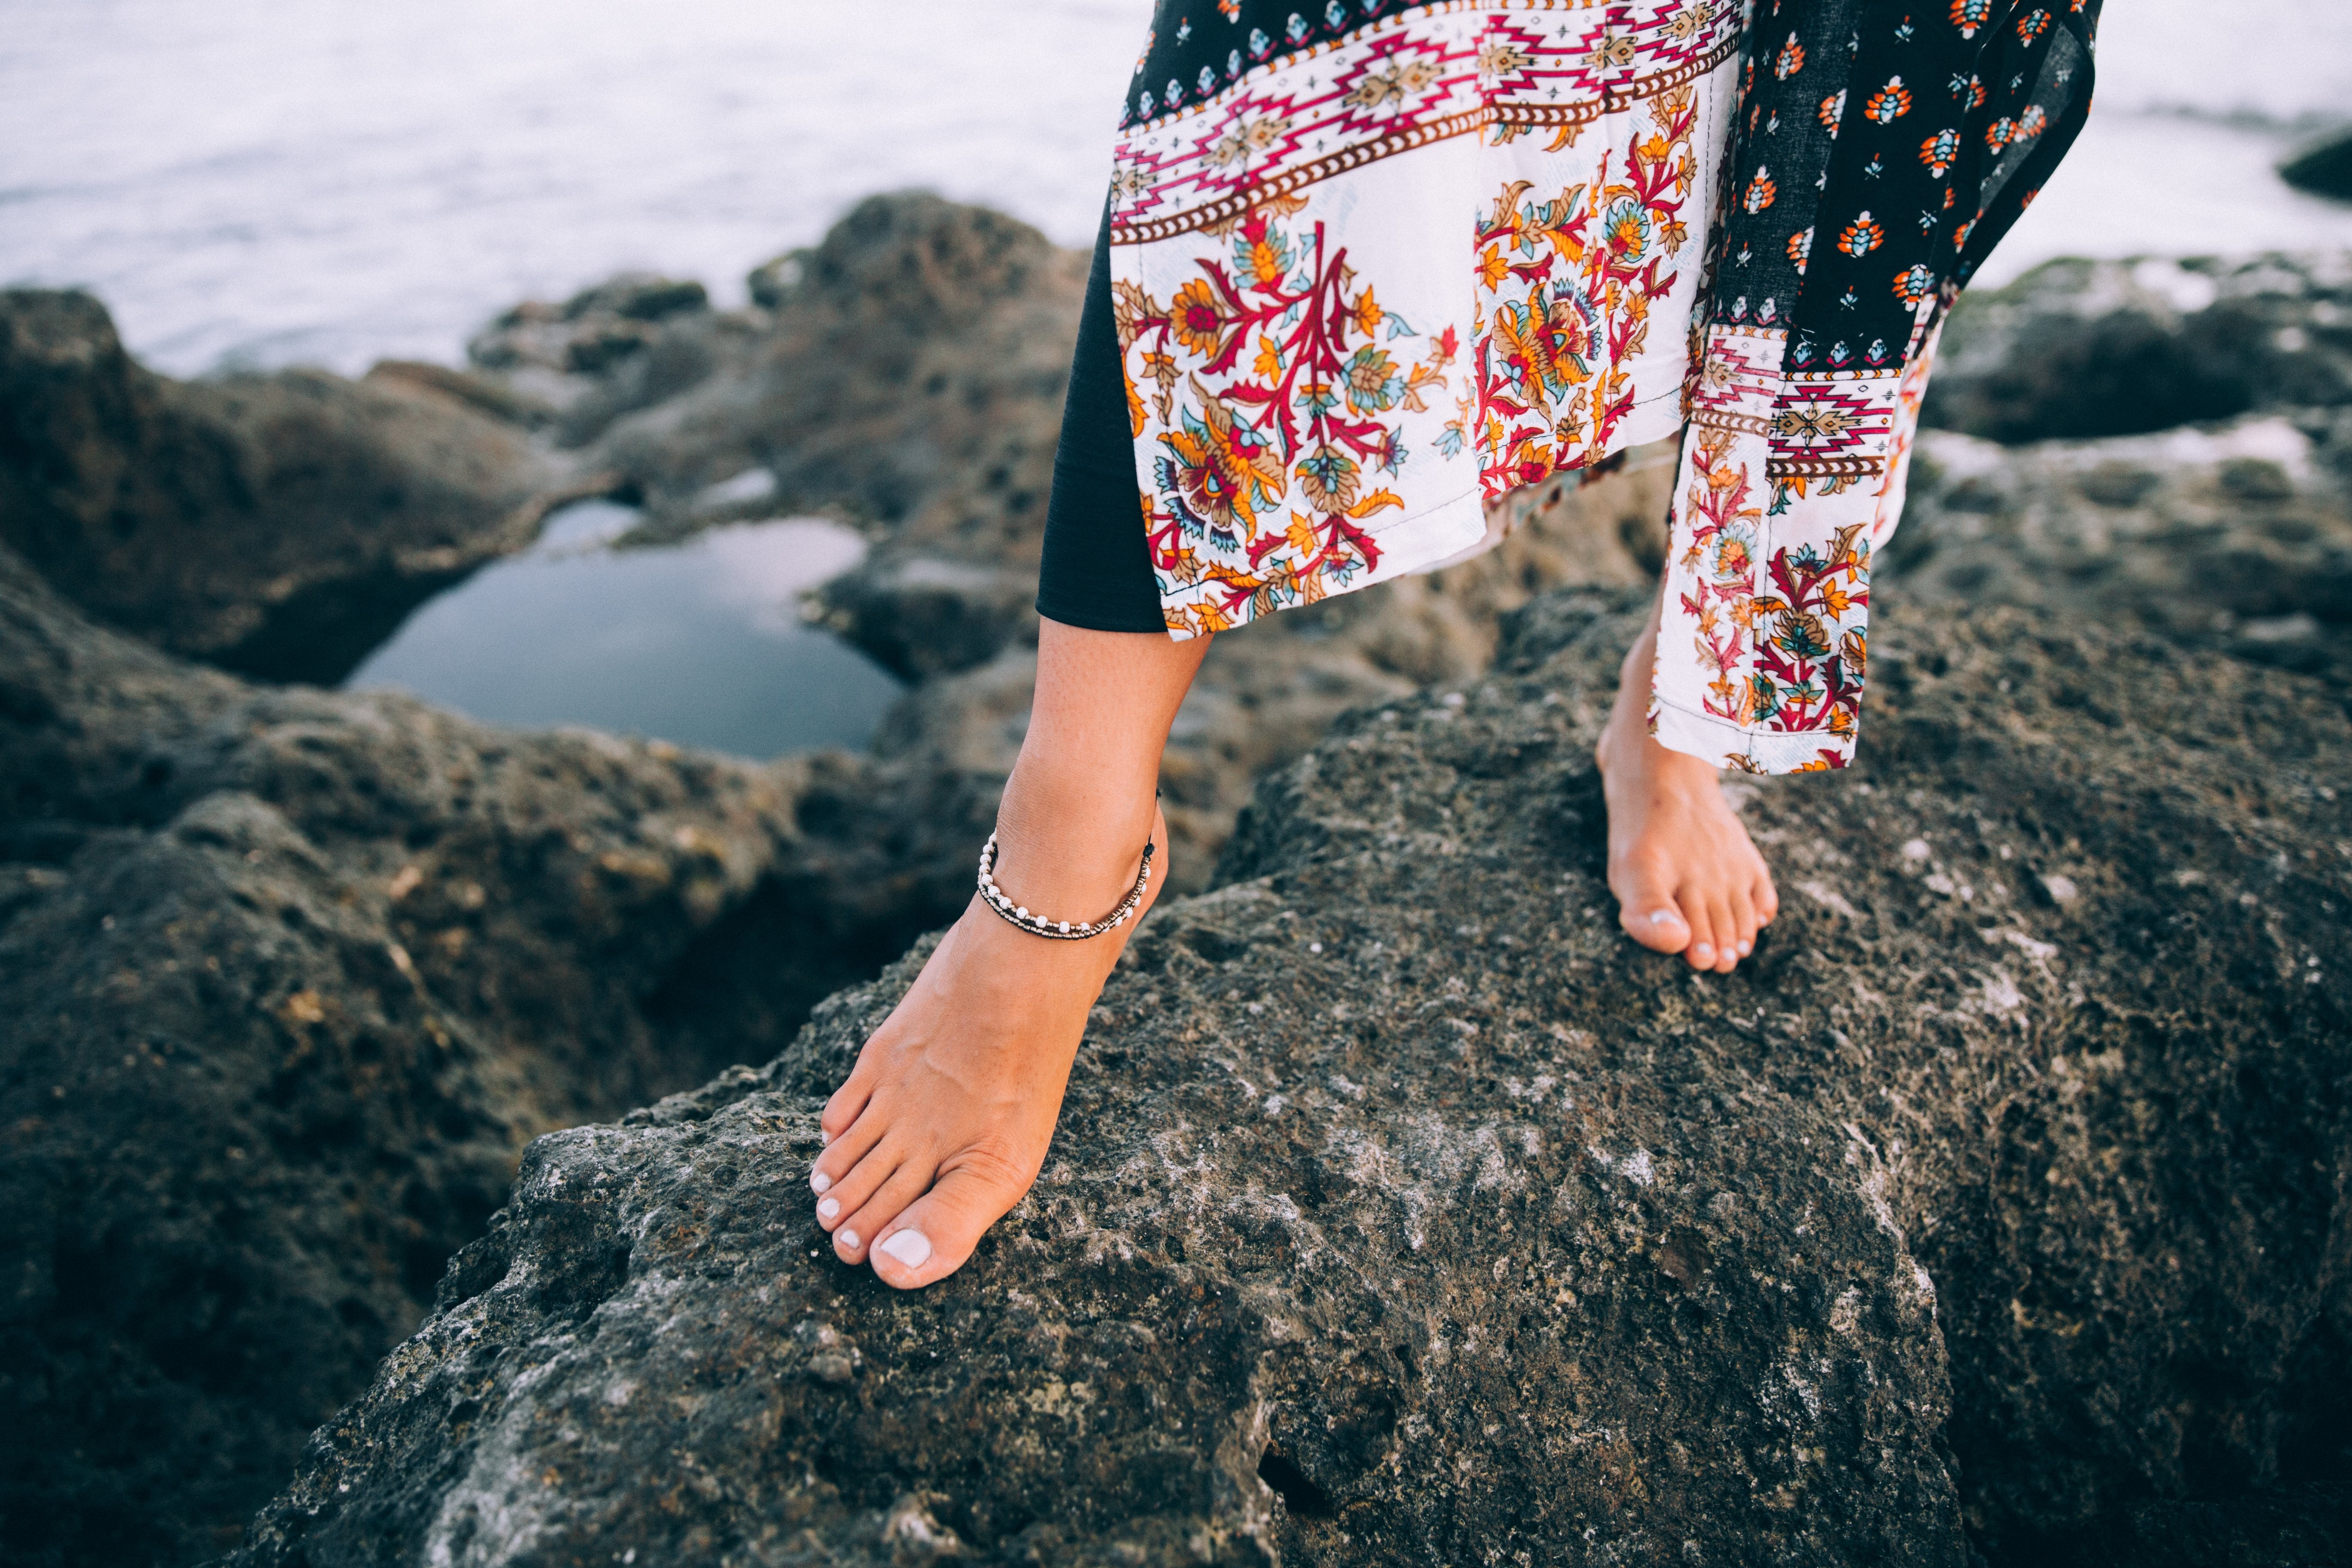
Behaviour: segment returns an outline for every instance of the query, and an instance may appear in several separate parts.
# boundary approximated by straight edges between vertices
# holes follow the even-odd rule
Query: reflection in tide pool
[[[856,564],[865,547],[857,534],[826,520],[797,519],[717,528],[677,546],[614,551],[606,546],[636,521],[636,511],[607,502],[588,502],[557,512],[530,551],[490,565],[420,607],[349,679],[351,689],[398,689],[488,721],[522,727],[581,724],[762,758],[816,745],[863,746],[900,687],[886,671],[844,643],[799,622],[798,594]]]

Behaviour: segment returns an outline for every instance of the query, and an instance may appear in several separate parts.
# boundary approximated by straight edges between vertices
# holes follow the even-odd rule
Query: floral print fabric
[[[1749,771],[1774,773],[1842,767],[1853,756],[1867,659],[1870,563],[1899,519],[1910,443],[1942,313],[2063,154],[2087,110],[2095,0],[1951,0],[1894,6],[1869,0],[1759,0],[1751,27],[1742,99],[1729,153],[1678,479],[1651,722],[1663,744]]]
[[[2089,68],[2084,12],[1960,0],[1931,35],[1926,8],[1858,0],[1759,0],[1756,18],[1732,0],[1454,0],[1426,5],[1332,0],[1318,12],[1245,0],[1163,0],[1128,99],[1111,192],[1113,302],[1151,560],[1171,635],[1192,637],[1460,556],[1487,537],[1486,509],[1515,490],[1632,445],[1685,433],[1653,724],[1664,743],[1768,772],[1838,763],[1849,753],[1865,656],[1868,552],[1892,525],[1933,321],[2063,142]],[[1984,75],[2058,59],[2063,40],[2073,74]],[[2004,129],[1979,153],[1996,108]]]

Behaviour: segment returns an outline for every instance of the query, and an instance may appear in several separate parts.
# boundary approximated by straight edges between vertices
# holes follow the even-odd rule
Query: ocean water
[[[383,356],[460,362],[466,335],[517,299],[558,298],[625,268],[702,279],[723,303],[741,300],[743,273],[784,248],[814,242],[847,206],[872,191],[919,184],[1009,211],[1070,246],[1092,240],[1117,114],[1151,13],[1143,0],[0,0],[0,283],[87,286],[110,304],[133,352],[173,374],[308,363],[354,374]],[[604,543],[629,518],[594,505],[562,513],[534,551],[490,567],[424,606],[352,679],[356,686],[398,686],[495,722],[591,724],[760,756],[816,743],[861,744],[898,689],[887,673],[796,619],[797,594],[855,560],[855,536],[809,519],[725,530],[679,550],[611,552]],[[2272,172],[2284,151],[2352,108],[2352,7],[2293,0],[2112,0],[2101,42],[2099,101],[2084,138],[1983,275],[1998,282],[2052,255],[2183,254],[2352,243],[2352,210],[2294,194]]]
[[[740,299],[742,273],[783,248],[810,242],[862,195],[916,184],[1003,207],[1074,246],[1092,239],[1118,106],[1150,18],[1147,0],[0,0],[0,281],[88,285],[112,306],[134,351],[172,373],[307,361],[352,373],[390,355],[456,362],[468,330],[520,297],[558,297],[625,267],[702,278],[724,299]],[[1993,280],[2055,254],[2181,253],[2352,242],[2352,211],[2291,193],[2271,173],[2280,153],[2323,121],[2352,115],[2352,7],[2295,0],[2111,0],[2102,35],[2098,108],[2079,147],[1995,258]]]

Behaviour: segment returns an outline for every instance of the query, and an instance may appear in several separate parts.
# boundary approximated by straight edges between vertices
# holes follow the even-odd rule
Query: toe
[[[847,1226],[905,1166],[901,1141],[884,1137],[840,1177],[817,1191],[816,1211],[820,1225],[832,1231]]]
[[[869,1100],[865,1110],[844,1129],[834,1132],[812,1165],[809,1184],[821,1198],[835,1188],[882,1141],[891,1120]]]
[[[1756,933],[1760,924],[1748,889],[1741,888],[1734,890],[1730,900],[1730,916],[1735,934],[1734,949],[1739,958],[1747,958],[1753,952]]]
[[[1759,875],[1750,892],[1751,900],[1759,917],[1759,925],[1768,925],[1776,918],[1779,906],[1777,889],[1769,873]]]
[[[1674,953],[1686,950],[1694,932],[1672,894],[1670,884],[1654,866],[1628,867],[1624,888],[1620,894],[1620,924],[1638,943],[1662,952]]]
[[[1709,907],[1703,896],[1686,889],[1682,901],[1691,935],[1689,943],[1683,951],[1683,955],[1695,970],[1712,970],[1717,963],[1719,938]]]
[[[854,1263],[864,1261],[876,1241],[881,1237],[887,1227],[926,1191],[938,1169],[927,1159],[902,1163],[853,1210],[845,1205],[845,1217],[833,1234],[836,1253],[843,1260]]]
[[[820,1117],[820,1137],[829,1145],[851,1128],[869,1102],[875,1076],[866,1065],[874,1053],[870,1047],[862,1052],[852,1072],[828,1100]]]
[[[1717,894],[1709,900],[1708,918],[1717,951],[1714,969],[1717,973],[1727,974],[1735,969],[1740,956],[1738,948],[1740,933],[1727,894]]]
[[[886,1283],[901,1289],[918,1289],[950,1275],[964,1264],[986,1229],[1019,1202],[1030,1183],[1001,1161],[971,1158],[942,1172],[928,1194],[908,1206],[893,1223],[878,1227],[871,1253],[874,1270]]]

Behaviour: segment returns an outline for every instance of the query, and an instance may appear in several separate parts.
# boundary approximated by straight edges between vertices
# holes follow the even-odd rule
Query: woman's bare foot
[[[1096,938],[1068,942],[1041,938],[1014,928],[975,898],[933,953],[908,994],[866,1044],[852,1073],[829,1101],[820,1121],[829,1143],[811,1172],[819,1218],[845,1262],[868,1260],[886,1282],[904,1289],[929,1284],[961,1267],[986,1229],[1021,1200],[1041,1170],[1088,1013],[1137,922]],[[1164,879],[1168,847],[1164,817],[1154,816],[1153,877],[1137,916],[1150,906]],[[1076,917],[1097,919],[1132,885],[1138,856],[1130,858],[1128,879],[1092,907],[1058,906]],[[1038,882],[1006,853],[1000,883],[1019,898]]]
[[[871,1037],[820,1120],[828,1144],[811,1171],[818,1217],[844,1261],[869,1261],[886,1283],[906,1289],[932,1283],[963,1266],[982,1233],[1023,1197],[1041,1170],[1089,1010],[1134,929],[1167,879],[1169,839],[1153,792],[1168,732],[1210,639],[1084,630],[1046,619],[1040,626],[1038,681],[1028,730],[998,813],[997,885],[1027,907],[1057,919],[1097,921],[1119,904],[1136,881],[1146,836],[1153,846],[1151,879],[1133,920],[1106,934],[1074,942],[1038,937],[1006,921],[975,896],[929,960],[906,996]]]
[[[1777,913],[1777,893],[1762,858],[1722,793],[1718,771],[1702,759],[1667,750],[1648,732],[1647,715],[1660,614],[1654,606],[1648,626],[1623,663],[1618,694],[1595,754],[1603,776],[1608,818],[1608,882],[1621,902],[1621,924],[1639,943],[1664,952],[1683,954],[1693,968],[1727,973],[1752,951],[1757,931]]]

